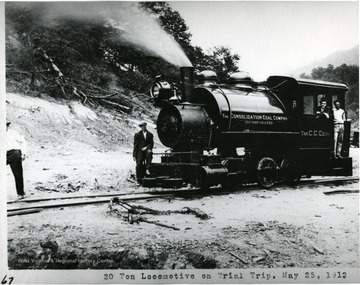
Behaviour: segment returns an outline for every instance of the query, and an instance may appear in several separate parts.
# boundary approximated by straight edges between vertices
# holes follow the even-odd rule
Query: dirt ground
[[[326,267],[359,268],[359,193],[324,195],[324,191],[333,190],[358,189],[358,182],[337,186],[320,186],[275,187],[269,190],[254,190],[242,191],[240,187],[229,194],[210,193],[189,198],[178,198],[131,202],[132,205],[140,205],[159,210],[180,210],[185,207],[196,208],[206,213],[210,217],[203,220],[190,214],[146,215],[147,219],[180,228],[176,230],[144,222],[129,224],[124,218],[109,212],[109,203],[93,205],[47,209],[39,213],[8,217],[8,257],[10,269],[70,268],[175,269],[206,268],[243,268]],[[33,198],[101,193],[134,193],[146,190],[129,181],[135,165],[132,160],[131,149],[132,138],[139,120],[151,120],[141,115],[130,119],[123,115],[91,110],[77,103],[68,105],[8,93],[7,115],[14,122],[13,127],[26,136],[29,146],[29,156],[24,162],[26,192]],[[8,200],[13,200],[16,196],[13,178],[10,169],[6,170]],[[351,149],[355,167],[353,176],[358,176],[358,149]],[[161,145],[157,142],[155,152],[163,152]],[[16,202],[13,206],[27,205],[23,202]],[[148,128],[155,134],[154,124]]]

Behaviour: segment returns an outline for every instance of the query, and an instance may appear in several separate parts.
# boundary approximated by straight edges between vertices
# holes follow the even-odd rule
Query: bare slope
[[[47,147],[52,148],[71,148],[75,146],[89,147],[101,151],[115,150],[131,146],[133,134],[137,129],[138,122],[144,120],[150,123],[150,128],[154,126],[150,114],[136,113],[133,116],[99,107],[96,109],[92,109],[74,101],[56,100],[49,97],[42,99],[12,93],[8,93],[6,98],[7,112],[7,118],[13,122],[12,127],[20,131],[27,139],[31,149]]]
[[[124,183],[135,166],[131,153],[134,133],[139,129],[138,124],[141,119],[149,122],[149,130],[155,134],[156,148],[160,146],[157,139],[155,127],[150,116],[154,117],[154,113],[135,112],[133,117],[127,114],[108,110],[101,107],[94,109],[88,108],[80,103],[48,98],[41,99],[12,93],[8,93],[6,99],[7,117],[12,123],[12,128],[17,130],[25,136],[28,146],[28,158],[23,162],[25,185],[25,191],[35,197],[54,194],[59,192],[64,193],[80,190],[87,193],[97,190],[102,191],[111,188],[120,190],[119,183]],[[7,193],[9,199],[13,199],[16,195],[15,187],[10,169],[7,166]]]

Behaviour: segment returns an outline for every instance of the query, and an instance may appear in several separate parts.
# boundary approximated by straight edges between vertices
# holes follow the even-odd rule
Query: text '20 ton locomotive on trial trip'
[[[341,175],[352,176],[352,160],[349,156],[350,134],[350,121],[345,121],[341,158],[334,158],[334,118],[315,114],[320,101],[325,99],[330,107],[336,99],[345,107],[345,94],[348,89],[344,84],[292,78],[283,76],[270,76],[266,82],[258,83],[253,81],[247,72],[233,73],[224,84],[217,83],[217,75],[211,71],[204,71],[198,74],[198,85],[194,85],[193,67],[181,67],[181,90],[159,78],[150,91],[155,103],[162,108],[157,119],[157,133],[162,144],[171,149],[161,156],[161,162],[152,164],[149,176],[142,179],[143,186],[179,187],[189,184],[206,189],[213,185],[257,182],[264,187],[268,188],[278,181],[293,183],[299,181],[302,176],[321,175],[326,176]]]

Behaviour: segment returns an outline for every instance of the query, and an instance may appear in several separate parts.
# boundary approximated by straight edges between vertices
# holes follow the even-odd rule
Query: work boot
[[[18,195],[16,200],[24,200],[22,199],[28,198],[28,195],[24,194],[22,195]]]

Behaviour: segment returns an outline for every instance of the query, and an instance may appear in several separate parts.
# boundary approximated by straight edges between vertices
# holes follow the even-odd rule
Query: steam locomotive
[[[194,85],[194,67],[180,67],[181,80],[180,89],[159,77],[149,91],[156,105],[162,107],[157,119],[157,131],[160,142],[170,150],[162,154],[160,163],[153,163],[150,170],[151,175],[143,178],[142,185],[146,187],[181,187],[188,184],[205,189],[219,184],[227,186],[237,183],[259,183],[262,187],[269,188],[278,182],[293,184],[297,182],[304,176],[320,175],[325,176],[352,176],[352,159],[349,154],[351,124],[349,120],[345,121],[341,158],[334,158],[334,119],[316,114],[316,108],[324,97],[330,107],[335,99],[340,101],[343,109],[345,105],[345,94],[348,89],[345,84],[293,78],[284,76],[270,76],[265,82],[255,82],[247,72],[233,73],[225,83],[218,83],[216,73],[212,71],[203,71],[197,75],[198,84]]]

